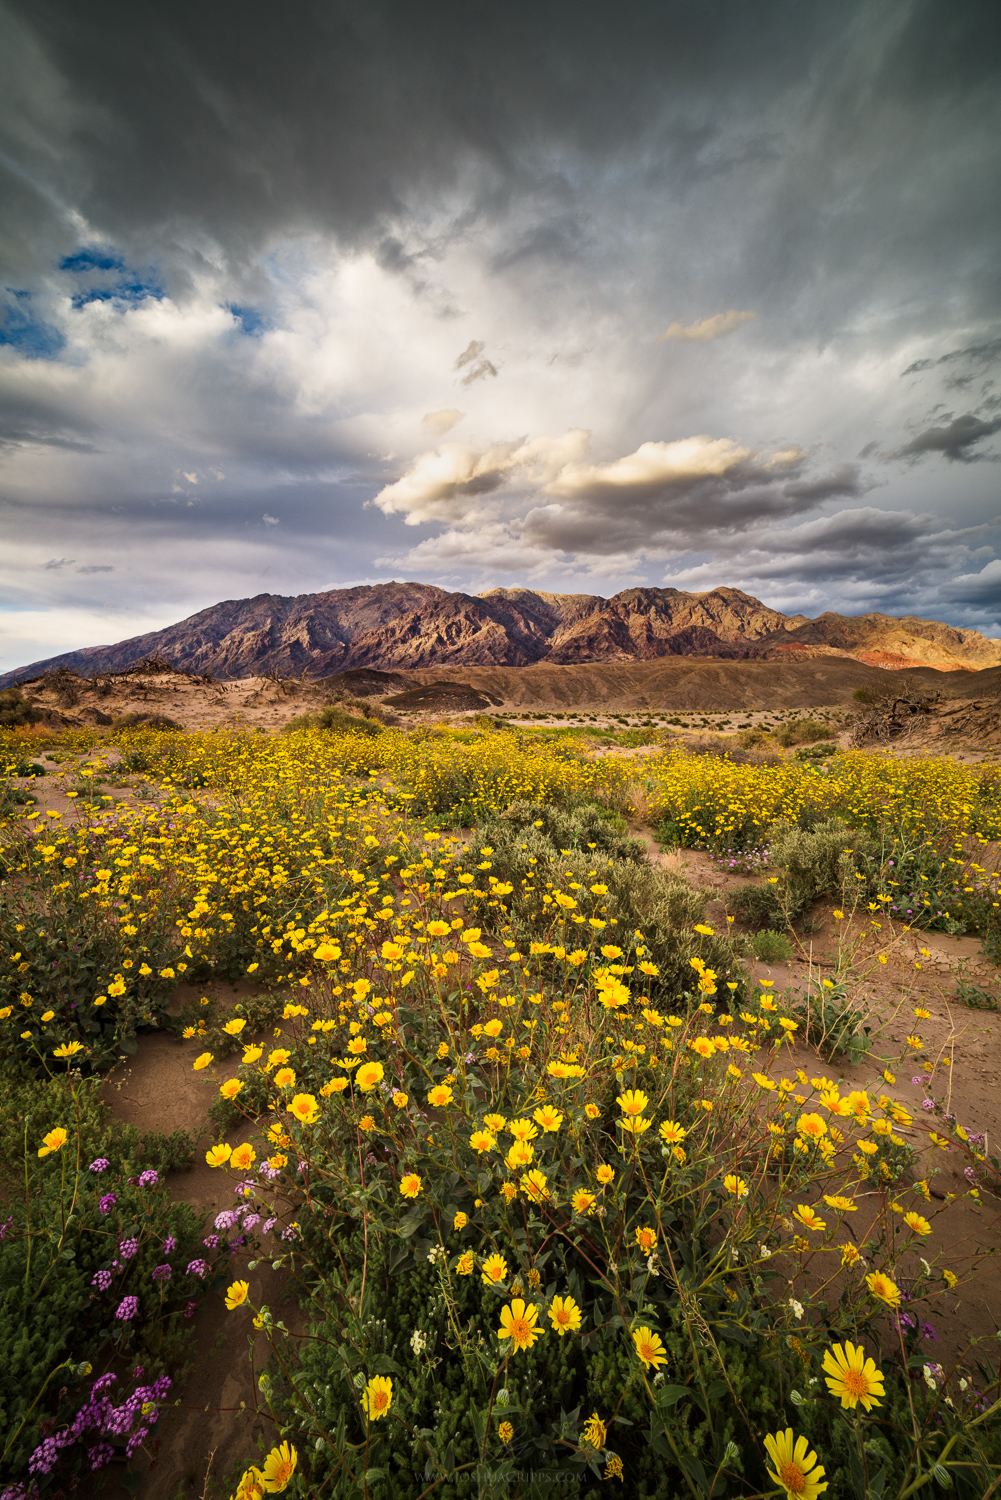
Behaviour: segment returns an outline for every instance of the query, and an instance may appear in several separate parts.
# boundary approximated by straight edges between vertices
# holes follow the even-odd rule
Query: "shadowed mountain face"
[[[815,620],[781,614],[738,590],[723,587],[701,594],[658,588],[627,589],[610,599],[499,588],[476,597],[416,583],[389,583],[291,597],[263,594],[250,599],[221,602],[171,627],[113,645],[88,648],[36,662],[0,678],[0,683],[30,678],[62,664],[84,674],[120,669],[156,652],[176,666],[226,679],[271,672],[319,677],[359,668],[408,670],[455,666],[523,666],[542,662],[555,665],[644,660],[681,656],[734,660],[791,660],[834,655],[888,668],[934,667],[940,670],[977,670],[1001,665],[1001,642],[933,621],[870,614],[852,618],[828,613]]]

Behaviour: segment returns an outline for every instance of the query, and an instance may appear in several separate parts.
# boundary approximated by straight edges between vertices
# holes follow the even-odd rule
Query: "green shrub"
[[[16,728],[34,723],[42,718],[42,712],[32,705],[19,688],[17,686],[0,689],[0,728]]]
[[[998,989],[990,989],[972,984],[962,980],[957,986],[955,997],[958,1002],[974,1009],[990,1011],[998,1011],[1001,1006],[1001,994]]]
[[[339,733],[351,733],[369,737],[375,737],[383,732],[383,724],[372,718],[351,714],[335,704],[326,704],[314,713],[306,713],[292,717],[283,727],[283,734],[314,728]]]
[[[754,934],[752,942],[756,957],[763,962],[773,962],[786,961],[792,957],[792,946],[786,934],[772,929],[763,929]]]
[[[513,888],[493,920],[499,930],[510,918],[512,929],[523,941],[543,938],[554,915],[543,894],[547,882],[585,891],[604,886],[602,919],[608,921],[610,942],[623,943],[638,927],[643,929],[650,959],[660,970],[653,990],[657,1002],[673,1003],[696,983],[691,959],[698,958],[718,974],[720,982],[742,978],[729,942],[724,936],[695,933],[696,924],[705,924],[707,897],[678,875],[665,873],[650,864],[642,841],[624,836],[624,820],[593,803],[568,811],[544,803],[516,802],[500,817],[481,824],[469,845],[470,866],[489,865],[491,876]]]
[[[820,740],[829,732],[828,725],[823,721],[810,717],[803,717],[782,726],[777,733],[778,742],[784,747]]]
[[[775,884],[741,886],[731,899],[735,911],[755,926],[789,925],[813,902],[824,896],[835,896],[852,904],[876,888],[879,880],[878,846],[873,838],[860,830],[852,830],[839,818],[829,818],[808,830],[781,818],[773,826],[771,836],[771,859],[784,873]]]
[[[739,887],[730,898],[730,904],[734,912],[750,925],[756,927],[764,924],[784,922],[785,912],[782,901],[777,893],[777,887],[769,884],[749,884]]]

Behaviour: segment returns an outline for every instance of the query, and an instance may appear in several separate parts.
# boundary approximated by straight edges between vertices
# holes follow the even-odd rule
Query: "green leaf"
[[[689,1387],[676,1385],[666,1385],[659,1390],[657,1397],[657,1404],[658,1410],[669,1410],[681,1399],[693,1394]]]

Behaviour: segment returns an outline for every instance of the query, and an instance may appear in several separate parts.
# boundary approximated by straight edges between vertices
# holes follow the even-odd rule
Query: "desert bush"
[[[740,887],[729,897],[728,904],[737,915],[750,926],[759,928],[770,923],[784,925],[786,913],[782,900],[773,885],[748,884]]]
[[[34,707],[17,686],[0,689],[0,727],[9,729],[29,725],[41,719],[41,711]]]
[[[757,924],[790,924],[813,902],[823,896],[836,896],[854,905],[858,898],[877,887],[879,874],[878,850],[870,836],[850,829],[840,819],[832,818],[816,824],[810,831],[780,819],[772,826],[771,861],[784,872],[764,885],[751,885],[740,888],[730,900],[734,908],[745,920]]]
[[[810,717],[802,717],[782,726],[777,732],[776,736],[780,744],[785,748],[800,744],[821,740],[830,732],[828,726],[824,721]]]
[[[739,732],[736,737],[737,745],[744,750],[757,749],[767,745],[772,742],[773,736],[766,730],[760,727],[753,727]]]
[[[157,732],[183,731],[183,725],[165,715],[149,712],[132,712],[113,719],[111,727],[114,733],[139,728]]]
[[[707,898],[678,876],[651,867],[642,842],[624,836],[625,822],[592,803],[569,811],[538,803],[515,802],[500,818],[490,820],[478,827],[467,851],[471,869],[489,869],[493,889],[503,889],[503,903],[484,914],[484,921],[494,932],[510,923],[513,934],[525,942],[547,935],[560,902],[570,900],[575,907],[590,897],[596,919],[628,933],[643,926],[651,961],[659,970],[654,992],[657,1003],[671,1003],[694,984],[692,959],[701,960],[725,979],[742,979],[729,941],[704,928]]]
[[[772,929],[763,929],[753,934],[752,943],[756,957],[763,962],[775,962],[786,961],[792,957],[792,946],[786,934]]]

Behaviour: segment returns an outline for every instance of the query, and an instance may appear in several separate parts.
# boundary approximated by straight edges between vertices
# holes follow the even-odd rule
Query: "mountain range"
[[[503,587],[472,595],[413,582],[392,582],[293,596],[266,594],[218,603],[169,627],[110,645],[85,648],[31,663],[0,677],[0,685],[29,680],[62,666],[86,675],[120,670],[147,656],[159,655],[178,668],[227,680],[270,673],[324,677],[352,668],[419,669],[439,667],[552,665],[644,660],[683,656],[728,660],[791,661],[833,655],[891,669],[930,667],[943,671],[978,670],[1001,665],[1001,641],[931,620],[872,613],[852,617],[826,612],[815,619],[780,613],[739,590],[721,587],[701,594],[654,587],[626,589],[610,598]]]

